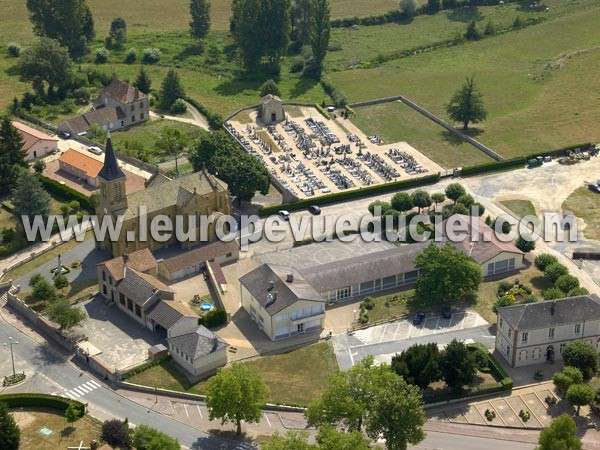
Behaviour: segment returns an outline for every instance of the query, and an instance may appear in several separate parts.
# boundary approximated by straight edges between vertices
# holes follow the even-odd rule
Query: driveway
[[[433,315],[429,316],[419,325],[412,325],[411,321],[403,320],[368,328],[350,333],[339,334],[333,338],[334,347],[339,366],[344,370],[350,369],[354,365],[369,355],[373,356],[378,363],[390,363],[392,356],[405,350],[415,344],[437,343],[439,345],[444,345],[455,339],[470,342],[479,342],[492,349],[494,345],[494,336],[490,334],[489,325],[484,319],[475,312],[467,311],[455,312],[449,320]]]

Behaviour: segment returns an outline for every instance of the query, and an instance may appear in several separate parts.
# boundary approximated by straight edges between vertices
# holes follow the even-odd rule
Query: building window
[[[131,110],[132,112],[135,111],[135,106],[133,103],[131,106]]]
[[[349,286],[346,287],[338,289],[337,294],[337,298],[338,300],[345,299],[351,296],[351,287]]]
[[[140,101],[139,104],[139,108],[142,109],[143,109],[144,106],[143,101]]]
[[[528,332],[523,332],[522,335],[522,343],[527,343],[528,337]]]
[[[560,354],[562,354],[564,349],[566,345],[565,343],[561,343],[559,349]]]
[[[502,329],[503,327],[503,320],[501,317],[499,320],[499,328]]]
[[[140,317],[141,319],[141,308],[140,306],[136,304],[135,307],[135,312],[136,316]]]
[[[103,291],[104,295],[107,295],[107,289],[106,285],[103,285]]]
[[[512,329],[509,328],[508,333],[508,338],[510,339],[512,336]]]
[[[143,111],[140,115],[140,120],[144,120],[144,114]]]
[[[554,339],[555,335],[555,328],[549,328],[548,337],[550,339]]]
[[[111,276],[109,276],[109,283],[112,287],[113,283],[113,280]]]
[[[225,254],[226,258],[228,258],[232,257],[232,252],[229,252]]]
[[[581,324],[575,324],[574,329],[574,333],[575,335],[579,335],[581,332]]]
[[[106,281],[106,273],[104,272],[102,272],[102,280],[105,281]]]
[[[135,122],[136,121],[135,116],[136,115],[132,115],[131,118],[131,122]]]

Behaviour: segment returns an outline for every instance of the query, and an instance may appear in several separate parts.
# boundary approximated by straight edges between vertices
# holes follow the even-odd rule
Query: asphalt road
[[[497,440],[471,436],[459,435],[444,433],[428,431],[425,440],[416,446],[409,447],[410,449],[419,450],[509,450],[533,450],[536,445],[529,443],[524,443],[512,441]]]

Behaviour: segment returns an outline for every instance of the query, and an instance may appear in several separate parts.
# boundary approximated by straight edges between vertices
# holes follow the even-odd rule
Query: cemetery
[[[336,192],[408,179],[442,171],[442,168],[405,142],[387,143],[378,136],[368,136],[348,121],[340,118],[326,119],[316,108],[307,106],[295,107],[293,116],[285,112],[281,121],[269,120],[267,125],[262,119],[271,117],[256,111],[236,115],[225,124],[226,128],[241,144],[245,150],[257,158],[280,184],[299,200]]]

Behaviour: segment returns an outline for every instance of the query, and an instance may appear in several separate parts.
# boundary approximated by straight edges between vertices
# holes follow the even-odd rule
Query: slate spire
[[[103,167],[99,173],[100,177],[107,181],[115,180],[121,178],[125,178],[125,176],[119,167],[117,159],[113,148],[110,133],[108,131],[107,140],[105,154],[105,158]]]

